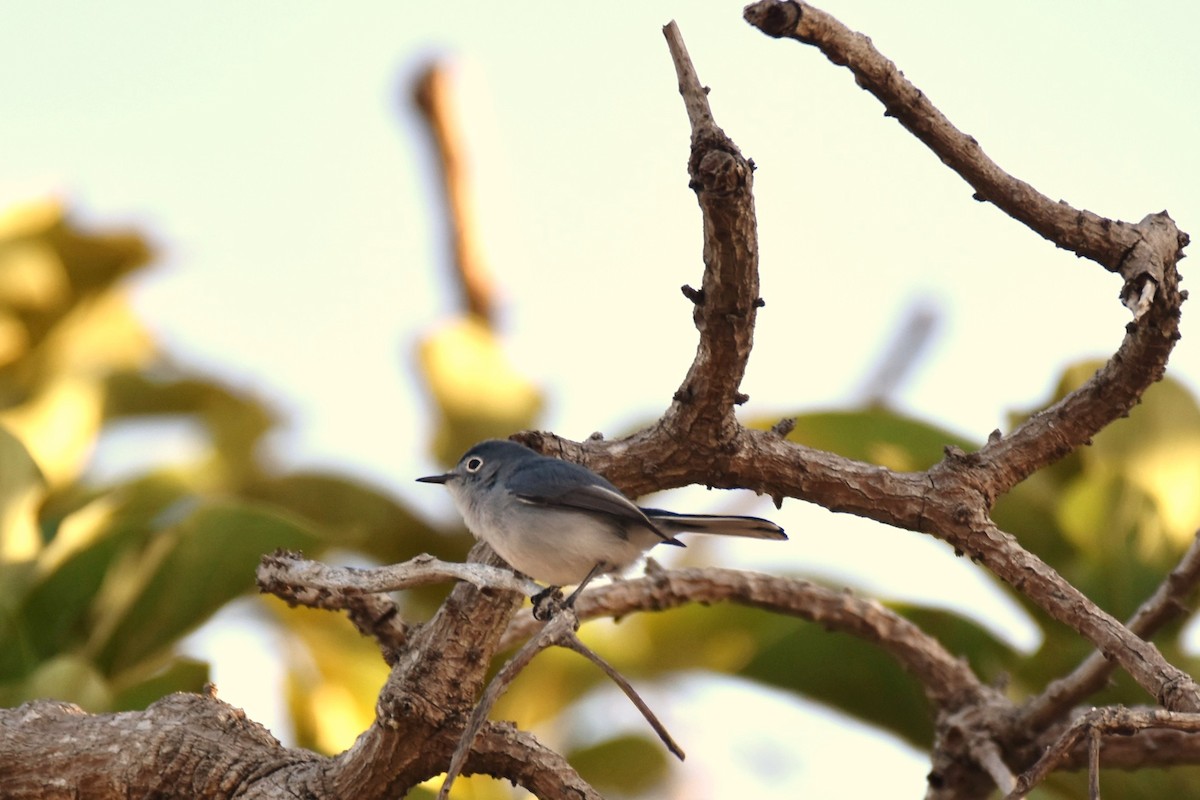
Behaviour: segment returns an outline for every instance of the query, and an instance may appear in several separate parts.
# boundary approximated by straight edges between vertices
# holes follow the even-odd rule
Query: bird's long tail
[[[673,535],[679,533],[688,532],[778,540],[787,540],[787,536],[782,528],[769,520],[751,516],[734,516],[691,514],[681,514],[659,509],[643,508],[642,510],[662,531]]]

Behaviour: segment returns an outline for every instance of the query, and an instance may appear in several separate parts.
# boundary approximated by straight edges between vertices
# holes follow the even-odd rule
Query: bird
[[[565,586],[578,586],[567,601],[569,605],[593,577],[623,571],[655,545],[685,546],[675,535],[690,532],[786,541],[785,530],[771,521],[757,517],[677,513],[661,509],[639,507],[604,477],[581,465],[538,453],[514,441],[489,439],[472,446],[449,472],[415,479],[420,482],[444,485],[473,536],[489,544],[512,568],[555,590]]]

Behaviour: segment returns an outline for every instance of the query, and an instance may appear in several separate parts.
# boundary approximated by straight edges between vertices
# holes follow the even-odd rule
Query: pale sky
[[[750,414],[782,414],[851,404],[908,306],[923,301],[941,313],[935,341],[896,399],[902,408],[981,441],[1013,411],[1041,403],[1066,363],[1113,352],[1129,316],[1118,300],[1119,278],[1055,248],[992,207],[972,201],[970,189],[884,113],[881,105],[811,47],[764,37],[741,20],[741,2],[645,2],[585,16],[573,4],[222,2],[184,6],[138,2],[12,2],[0,17],[0,204],[59,195],[89,221],[141,225],[162,250],[161,267],[138,285],[136,305],[172,354],[266,398],[290,419],[275,451],[284,464],[330,466],[370,479],[440,518],[452,513],[444,497],[411,481],[430,470],[425,402],[413,379],[413,343],[453,311],[425,146],[403,97],[414,68],[435,52],[455,59],[485,252],[505,294],[503,326],[514,362],[548,390],[551,404],[542,426],[567,436],[618,435],[662,412],[690,362],[697,337],[680,284],[700,282],[700,217],[686,174],[688,128],[660,27],[677,19],[719,123],[755,164],[764,308],[744,389]],[[1004,168],[1055,198],[1130,221],[1166,208],[1185,231],[1200,234],[1200,60],[1192,57],[1200,7],[1177,3],[1020,2],[1005,4],[845,0],[821,6],[866,35]],[[941,544],[790,502],[780,511],[754,504],[794,533],[788,569],[829,576],[889,597],[950,605],[988,618],[1022,647],[1034,645],[1033,632]],[[797,750],[796,788],[847,780],[835,745],[814,755],[831,723],[818,720]],[[711,758],[677,767],[681,786],[747,787],[747,763],[735,763],[723,777]],[[701,725],[696,693],[716,704],[759,702],[693,682],[660,702]],[[1170,372],[1200,387],[1200,353],[1188,306]],[[913,795],[928,767],[900,751],[897,769],[875,771]],[[725,507],[744,500],[685,490],[661,500],[673,507]],[[763,569],[781,569],[777,555],[741,553]],[[240,701],[256,719],[256,690]],[[717,736],[713,752],[738,752]]]

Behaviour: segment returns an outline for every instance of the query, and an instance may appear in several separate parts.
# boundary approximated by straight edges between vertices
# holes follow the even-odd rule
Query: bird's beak
[[[417,478],[417,482],[433,483],[438,484],[444,484],[455,477],[454,473],[446,473],[442,474]]]

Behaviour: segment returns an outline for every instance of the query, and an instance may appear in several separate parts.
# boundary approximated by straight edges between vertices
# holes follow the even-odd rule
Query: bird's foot
[[[566,604],[560,587],[550,586],[531,597],[533,617],[540,621],[548,621]]]

